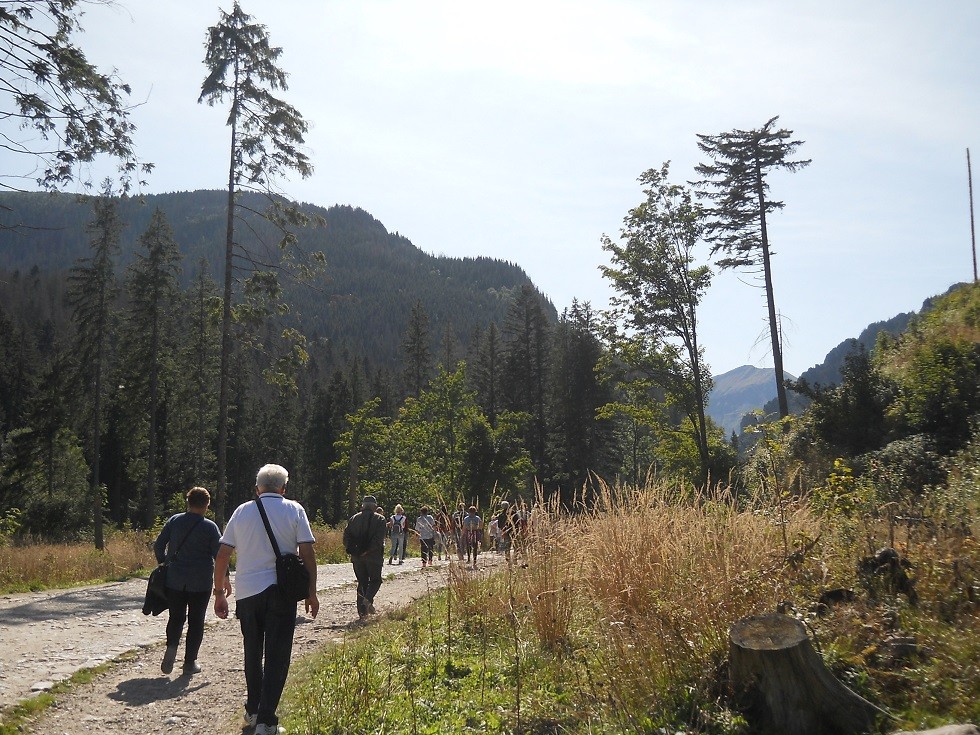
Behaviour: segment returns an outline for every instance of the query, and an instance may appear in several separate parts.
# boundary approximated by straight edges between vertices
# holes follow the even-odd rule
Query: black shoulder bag
[[[148,580],[147,591],[147,598],[152,597],[159,598],[161,603],[168,600],[168,594],[166,585],[167,569],[170,562],[177,557],[181,548],[200,522],[204,520],[203,514],[195,521],[176,547],[172,555],[150,573]],[[149,614],[144,607],[144,614]]]
[[[276,571],[277,585],[282,593],[291,601],[296,602],[307,598],[309,591],[309,574],[302,560],[298,555],[291,553],[282,553],[274,535],[265,510],[257,496],[255,500],[276,556]]]

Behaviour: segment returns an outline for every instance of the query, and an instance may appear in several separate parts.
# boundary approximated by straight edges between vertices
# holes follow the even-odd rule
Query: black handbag
[[[255,500],[276,556],[276,571],[277,585],[284,596],[291,601],[296,602],[306,599],[309,593],[310,575],[302,560],[298,555],[291,553],[282,553],[276,540],[263,505],[257,496]]]
[[[156,615],[169,607],[169,594],[166,586],[168,565],[170,561],[176,558],[185,542],[200,522],[205,519],[202,515],[190,528],[175,549],[169,560],[162,563],[152,570],[148,578],[147,589],[145,594],[143,610],[144,615]]]

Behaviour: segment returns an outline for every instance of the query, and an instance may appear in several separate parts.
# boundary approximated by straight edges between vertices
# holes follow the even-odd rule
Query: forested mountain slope
[[[327,264],[324,273],[308,284],[284,282],[295,321],[308,336],[327,339],[335,355],[350,354],[369,358],[375,365],[395,365],[413,304],[420,301],[429,317],[434,350],[448,329],[464,348],[473,329],[504,318],[510,293],[531,281],[519,266],[488,257],[468,258],[437,257],[424,252],[398,233],[389,233],[382,223],[363,210],[349,206],[326,208],[305,204],[306,212],[324,217],[327,226],[296,231],[303,250],[324,252]],[[74,196],[38,193],[10,193],[0,195],[0,270],[63,272],[88,253],[87,223],[92,219],[91,203]],[[199,191],[152,195],[124,200],[119,210],[124,224],[120,267],[131,262],[135,244],[156,208],[165,211],[183,255],[182,283],[189,283],[203,259],[216,280],[220,280],[226,217],[226,193],[219,191]],[[251,238],[250,247],[275,260],[275,236],[253,220],[250,227],[238,227],[240,239]],[[262,199],[245,197],[242,201],[253,209],[265,208]],[[549,318],[557,318],[554,308],[549,304]]]
[[[760,408],[776,398],[775,371],[771,368],[760,368],[749,365],[744,365],[714,377],[714,386],[709,398],[708,413],[715,422],[724,429],[726,437],[738,432],[741,418],[747,413]],[[794,379],[793,376],[786,374],[787,379]]]
[[[828,352],[823,362],[804,371],[798,379],[814,386],[832,387],[841,383],[841,371],[844,366],[847,356],[863,348],[869,351],[873,349],[880,335],[885,334],[894,337],[904,333],[917,315],[924,315],[932,309],[936,301],[962,287],[962,283],[950,287],[945,294],[929,297],[923,303],[919,312],[904,312],[885,320],[872,323],[862,331],[857,338],[848,338]],[[791,413],[800,413],[809,403],[808,399],[798,393],[789,392]],[[778,415],[778,407],[774,399],[766,403],[763,410],[766,415]]]

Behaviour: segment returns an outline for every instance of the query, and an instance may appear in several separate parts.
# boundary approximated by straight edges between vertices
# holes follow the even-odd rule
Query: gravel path
[[[239,720],[244,694],[241,635],[235,619],[219,620],[209,611],[207,633],[198,659],[205,671],[193,677],[181,677],[179,665],[171,676],[162,675],[159,667],[165,636],[166,612],[155,618],[141,615],[145,579],[62,591],[0,596],[0,707],[8,706],[71,676],[74,672],[115,658],[124,652],[136,650],[136,655],[111,667],[107,673],[67,694],[27,729],[37,735],[73,735],[92,732],[121,735],[145,735],[149,733],[241,733]],[[319,566],[318,584],[321,607],[316,621],[300,612],[294,643],[293,660],[329,641],[340,641],[356,619],[352,571],[349,563]],[[385,566],[386,577],[375,604],[382,615],[446,584],[448,562],[437,562],[435,567],[422,570],[418,559],[407,559],[404,565]]]

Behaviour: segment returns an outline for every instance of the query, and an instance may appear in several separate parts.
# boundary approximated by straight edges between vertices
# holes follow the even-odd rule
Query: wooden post
[[[976,244],[974,218],[973,193],[972,180],[972,172],[969,147],[966,151],[968,174],[969,208],[970,212],[971,239],[973,262],[973,269],[974,283],[978,282],[978,274]]]
[[[734,625],[729,634],[731,680],[737,693],[748,695],[749,707],[747,714],[750,724],[760,732],[789,733],[796,735],[846,735],[873,731],[878,718],[887,714],[852,691],[833,676],[811,645],[805,629],[801,622],[787,615],[776,613],[743,618]]]

